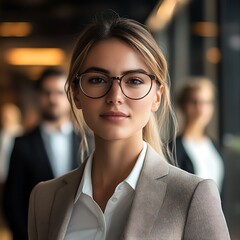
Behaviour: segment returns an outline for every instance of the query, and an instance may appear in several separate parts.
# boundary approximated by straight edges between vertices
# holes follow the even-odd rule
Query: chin
[[[106,141],[110,141],[108,142],[114,141],[125,140],[126,138],[127,137],[112,135],[108,135],[106,136],[105,134],[104,136],[100,136],[100,138]]]
[[[107,141],[111,141],[109,142],[114,141],[125,140],[130,137],[123,134],[124,133],[109,132],[105,132],[103,133],[98,133],[100,134],[96,133],[96,134],[99,138],[104,140]]]
[[[209,121],[198,120],[198,121],[195,122],[198,124],[199,128],[200,127],[204,128],[208,126],[209,125]]]

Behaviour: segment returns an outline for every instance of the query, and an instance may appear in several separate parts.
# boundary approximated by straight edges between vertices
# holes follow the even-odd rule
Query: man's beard
[[[58,115],[51,113],[47,112],[43,112],[42,115],[42,119],[48,121],[54,122],[58,120],[60,117]]]

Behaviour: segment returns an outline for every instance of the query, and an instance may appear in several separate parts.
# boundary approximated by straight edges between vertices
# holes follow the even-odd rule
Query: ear
[[[77,109],[82,109],[80,98],[80,92],[78,86],[77,88],[75,83],[72,83],[71,87],[72,91],[73,97],[74,102]]]
[[[152,112],[156,112],[158,109],[160,105],[161,101],[161,97],[164,90],[164,87],[161,85],[157,90],[155,94],[154,100],[153,101],[151,109]]]

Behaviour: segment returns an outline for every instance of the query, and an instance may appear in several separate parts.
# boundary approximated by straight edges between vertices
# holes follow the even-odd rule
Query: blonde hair
[[[162,52],[148,29],[143,25],[134,20],[119,17],[115,15],[108,18],[98,18],[91,24],[86,27],[82,32],[77,42],[73,52],[70,67],[68,78],[66,84],[66,91],[75,117],[77,121],[76,126],[83,136],[81,146],[82,153],[84,149],[88,148],[85,133],[86,129],[89,130],[83,118],[81,111],[75,108],[73,99],[72,88],[79,87],[76,83],[76,76],[80,71],[83,64],[90,50],[96,43],[112,38],[116,38],[126,43],[141,55],[145,60],[146,64],[152,72],[157,78],[158,82],[163,86],[164,90],[162,96],[161,104],[157,113],[152,113],[148,123],[143,130],[143,139],[147,142],[163,157],[165,157],[170,160],[167,146],[172,134],[175,136],[176,132],[176,118],[171,104],[170,93],[170,83],[168,75],[168,69],[166,60]]]

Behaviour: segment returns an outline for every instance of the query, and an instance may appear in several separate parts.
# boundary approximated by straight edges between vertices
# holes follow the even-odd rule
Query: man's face
[[[50,121],[55,121],[60,119],[61,118],[66,117],[69,115],[70,107],[66,94],[64,90],[64,86],[66,79],[64,76],[53,76],[46,79],[45,79],[42,85],[42,87],[40,91],[39,97],[40,111],[41,109],[43,119]]]

